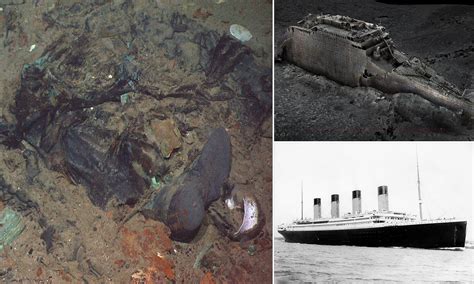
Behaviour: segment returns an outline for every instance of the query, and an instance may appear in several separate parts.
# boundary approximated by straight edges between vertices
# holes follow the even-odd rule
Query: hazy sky
[[[378,208],[377,193],[377,185],[388,185],[389,210],[418,214],[418,201],[416,159],[416,146],[418,150],[424,218],[454,217],[467,220],[467,240],[474,240],[473,228],[473,143],[443,142],[348,142],[325,143],[321,142],[275,142],[274,147],[274,227],[282,223],[287,223],[300,218],[301,184],[303,180],[304,198],[304,217],[313,217],[313,198],[320,197],[323,217],[330,217],[330,194],[339,194],[341,215],[352,211],[352,190],[357,189],[362,190],[362,210],[373,210]]]

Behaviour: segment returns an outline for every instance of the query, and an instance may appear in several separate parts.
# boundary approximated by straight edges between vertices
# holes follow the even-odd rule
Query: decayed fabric
[[[69,35],[63,35],[45,49],[41,57],[24,67],[12,111],[17,120],[16,126],[4,126],[5,140],[11,145],[18,145],[23,139],[39,153],[48,168],[65,174],[72,183],[84,185],[93,204],[105,209],[111,202],[115,205],[126,204],[134,207],[144,195],[149,195],[152,178],[160,180],[165,184],[154,197],[148,216],[163,221],[171,228],[173,237],[180,240],[191,240],[203,219],[204,209],[220,196],[220,190],[230,172],[231,157],[230,138],[223,128],[231,116],[237,117],[240,124],[256,129],[271,112],[271,69],[258,65],[250,49],[231,37],[208,30],[179,13],[151,15],[135,13],[131,2],[111,17],[128,17],[129,25],[109,26],[110,19],[101,17],[110,8],[106,4],[84,19],[80,16],[94,6],[93,3],[74,5],[75,16],[70,17],[57,10],[48,19],[50,25],[67,25],[73,32]],[[191,141],[180,147],[193,131],[204,145],[203,149]],[[195,210],[189,219],[179,214],[184,210]],[[172,154],[177,152],[188,157],[178,159]],[[124,95],[129,99],[120,102]]]

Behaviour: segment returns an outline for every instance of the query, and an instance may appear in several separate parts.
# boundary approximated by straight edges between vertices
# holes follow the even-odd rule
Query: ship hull
[[[459,90],[445,81],[443,77],[430,75],[425,78],[412,67],[404,68],[409,70],[410,75],[400,75],[389,60],[374,59],[367,53],[370,48],[366,50],[362,48],[355,47],[351,41],[325,32],[292,26],[288,29],[286,38],[280,48],[279,55],[282,59],[287,61],[315,74],[322,75],[336,82],[353,87],[365,86],[372,87],[389,94],[402,93],[414,93],[434,103],[456,111],[461,110],[470,116],[474,116],[473,103],[460,95]],[[403,62],[399,62],[400,65],[407,64],[413,64],[403,55]],[[400,51],[389,49],[391,53],[402,54]],[[370,74],[367,79],[365,73]],[[438,85],[443,85],[446,90]],[[419,69],[425,69],[424,65]]]
[[[411,225],[395,225],[373,228],[357,229],[314,231],[289,231],[283,230],[278,232],[284,236],[286,242],[329,245],[346,245],[376,247],[405,247],[428,248],[453,247],[464,247],[465,243],[466,229],[467,222],[463,221],[457,222],[449,222]]]

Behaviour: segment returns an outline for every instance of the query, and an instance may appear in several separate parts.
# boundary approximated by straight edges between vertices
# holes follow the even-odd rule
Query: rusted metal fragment
[[[462,95],[458,88],[448,82],[416,57],[410,58],[402,52],[396,49],[391,38],[382,26],[344,16],[334,15],[313,15],[309,14],[295,26],[290,26],[287,30],[287,34],[279,49],[278,56],[313,73],[325,76],[342,84],[354,87],[363,86],[376,88],[386,93],[412,93],[417,94],[437,105],[445,107],[455,111],[460,111],[472,117],[474,113],[474,106],[472,101]]]

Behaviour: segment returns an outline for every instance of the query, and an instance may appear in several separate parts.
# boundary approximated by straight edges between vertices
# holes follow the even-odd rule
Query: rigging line
[[[420,220],[423,220],[422,213],[422,201],[421,192],[420,179],[419,168],[418,155],[417,144],[416,146],[416,153],[417,171],[417,180],[418,188],[419,206],[419,212]]]
[[[301,220],[303,220],[303,181],[301,181]]]

